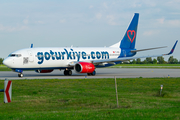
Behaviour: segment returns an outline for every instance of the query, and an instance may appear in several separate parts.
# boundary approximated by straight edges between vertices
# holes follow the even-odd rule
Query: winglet
[[[167,55],[169,55],[173,53],[175,48],[178,41],[179,40],[177,40],[174,45],[172,49],[171,50]]]

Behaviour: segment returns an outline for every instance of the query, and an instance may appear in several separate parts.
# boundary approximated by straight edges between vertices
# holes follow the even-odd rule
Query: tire
[[[70,77],[72,75],[72,71],[70,70],[67,71],[67,72]]]
[[[23,75],[24,74],[20,73],[19,72],[18,77],[23,77]]]
[[[70,70],[65,70],[64,73],[64,75],[68,75],[71,76],[72,75],[72,71]]]
[[[96,71],[94,71],[90,74],[93,76],[97,75],[96,74]]]
[[[67,74],[67,70],[65,70],[64,73],[65,77]]]

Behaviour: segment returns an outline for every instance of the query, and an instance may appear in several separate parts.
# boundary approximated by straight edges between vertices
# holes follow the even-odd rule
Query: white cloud
[[[173,26],[178,27],[180,26],[180,20],[170,20],[168,21],[169,25]]]
[[[65,23],[66,21],[67,20],[63,19],[58,22],[62,23]]]
[[[158,34],[160,32],[156,30],[148,30],[150,31],[146,31],[142,34],[145,36],[151,36],[155,34]]]
[[[172,27],[180,27],[180,20],[166,20],[163,18],[159,18],[161,19],[156,19],[157,21],[157,23],[155,24],[160,25],[161,24],[166,26],[167,28],[167,26]]]
[[[177,10],[175,11],[180,10],[180,6],[179,8],[180,4],[180,0],[171,0],[167,2],[166,1],[166,6],[167,6],[172,9],[172,8],[175,9]]]
[[[157,1],[147,0],[143,0],[143,3],[150,7],[155,7],[157,5]]]
[[[28,24],[29,22],[28,18],[30,17],[28,16],[27,15],[26,19],[23,20],[23,21],[24,24]]]
[[[24,24],[28,24],[28,20],[26,19],[24,19],[23,22]]]
[[[1,24],[0,25],[0,31],[7,31],[8,32],[19,31],[28,29],[28,27],[26,26],[20,26],[16,27],[4,26]]]
[[[107,9],[108,8],[107,3],[104,2],[103,4],[103,8],[104,7]]]
[[[114,21],[115,19],[116,18],[112,15],[107,15],[106,18],[108,19],[108,23],[111,25],[119,25]]]
[[[161,24],[164,24],[165,19],[163,18],[159,18],[161,19],[157,19],[157,22]]]
[[[176,12],[174,12],[170,14],[174,15],[180,15],[180,13]]]
[[[180,3],[180,0],[170,0],[172,1],[168,1],[167,4],[170,5],[178,5],[176,4]]]
[[[0,30],[3,31],[12,31],[16,28],[10,27],[6,27],[1,24],[0,25]]]
[[[101,19],[102,15],[101,13],[97,13],[96,16],[97,19]]]
[[[137,7],[141,7],[143,5],[141,3],[135,2],[133,4],[132,2],[132,7],[136,8]]]
[[[22,26],[15,29],[19,30],[17,31],[26,30],[28,29],[28,26]]]
[[[94,7],[95,6],[90,5],[89,7],[90,9]]]
[[[42,21],[37,21],[34,23],[40,24],[44,24],[44,22]]]

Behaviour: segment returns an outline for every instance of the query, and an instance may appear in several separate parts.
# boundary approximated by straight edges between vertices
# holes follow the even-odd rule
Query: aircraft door
[[[29,62],[33,62],[34,61],[34,57],[32,51],[28,50],[29,60]]]

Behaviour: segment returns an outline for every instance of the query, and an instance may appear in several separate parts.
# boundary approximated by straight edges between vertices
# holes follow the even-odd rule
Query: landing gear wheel
[[[19,72],[18,77],[23,77],[23,75],[24,74],[20,73]]]
[[[90,74],[93,76],[97,75],[96,74],[96,71],[94,71]]]
[[[68,70],[68,75],[71,76],[72,75],[72,71],[70,70]]]
[[[91,72],[93,73],[87,73],[88,76],[92,75],[92,76],[96,75],[96,71]]]
[[[65,70],[64,73],[64,75],[68,75],[71,76],[72,75],[72,71],[70,70]]]
[[[67,70],[65,70],[64,73],[64,75],[67,75]]]

